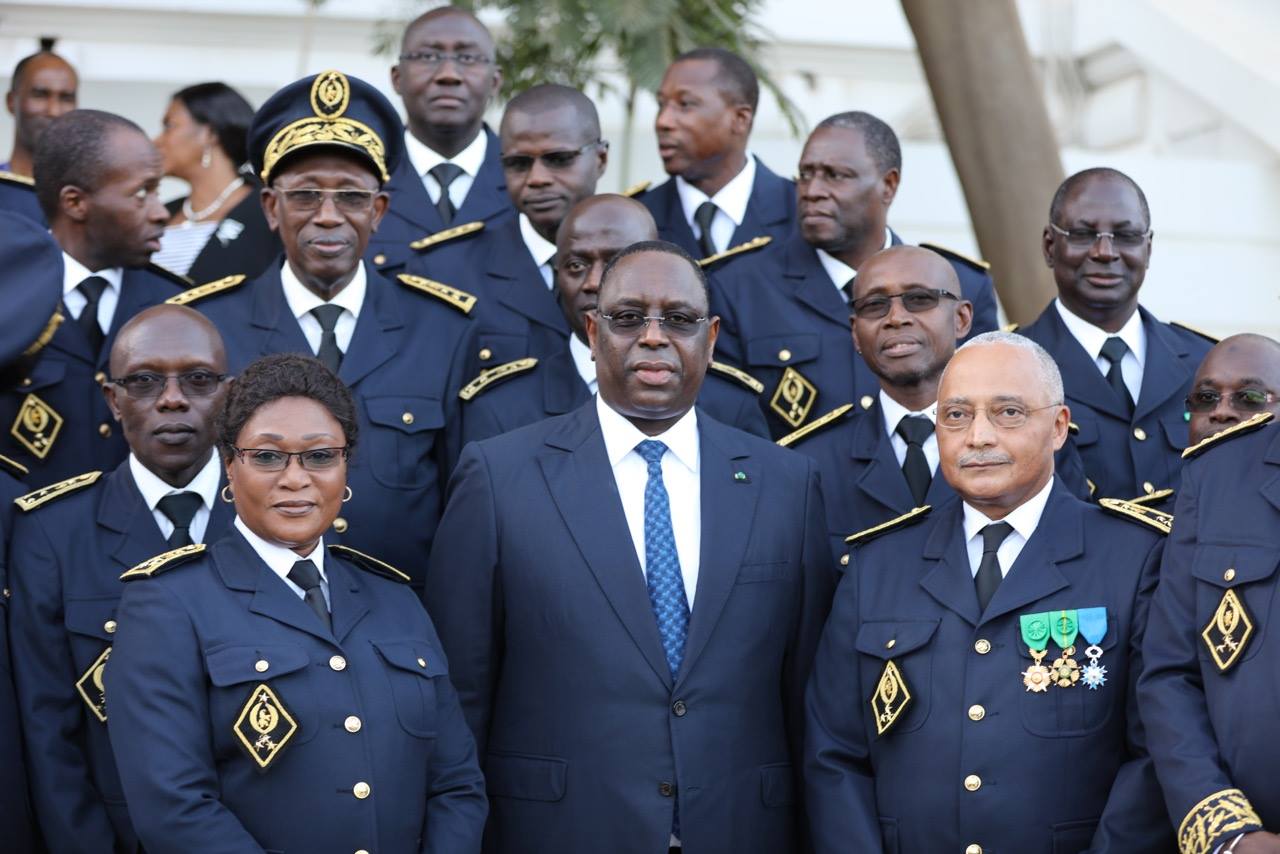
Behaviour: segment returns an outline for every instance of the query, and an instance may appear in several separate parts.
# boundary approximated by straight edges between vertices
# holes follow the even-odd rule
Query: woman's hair
[[[223,458],[229,460],[233,454],[240,433],[244,426],[261,407],[282,398],[299,397],[316,401],[326,408],[341,425],[349,455],[355,449],[358,437],[358,426],[353,399],[346,385],[315,358],[294,354],[276,354],[261,358],[250,364],[231,384],[223,406],[215,418],[215,432]]]
[[[210,82],[192,85],[175,92],[172,98],[182,104],[196,122],[210,127],[214,131],[219,146],[228,156],[238,169],[248,161],[247,133],[254,115],[254,109],[242,95],[222,82]]]

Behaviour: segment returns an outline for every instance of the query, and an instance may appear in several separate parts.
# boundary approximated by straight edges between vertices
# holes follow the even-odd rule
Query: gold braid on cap
[[[273,168],[281,159],[292,152],[305,147],[321,144],[339,145],[356,149],[368,156],[378,169],[382,182],[388,182],[390,177],[386,167],[385,146],[378,134],[364,123],[343,116],[350,100],[350,86],[346,76],[334,69],[318,74],[313,83],[310,96],[311,106],[315,115],[292,122],[278,131],[266,146],[260,178],[268,184]]]

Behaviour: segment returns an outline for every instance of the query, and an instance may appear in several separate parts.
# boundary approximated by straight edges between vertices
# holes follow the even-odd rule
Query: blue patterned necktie
[[[683,658],[690,613],[671,521],[669,497],[663,481],[661,461],[668,448],[663,442],[645,439],[635,449],[648,465],[648,478],[645,489],[644,516],[644,538],[647,587],[672,679],[676,678]]]

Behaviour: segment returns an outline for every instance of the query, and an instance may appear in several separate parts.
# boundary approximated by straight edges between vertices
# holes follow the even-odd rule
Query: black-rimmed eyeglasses
[[[121,387],[131,399],[148,399],[158,397],[166,387],[169,380],[176,379],[183,394],[189,397],[201,397],[213,394],[229,375],[205,370],[196,370],[174,375],[169,375],[150,372],[137,372],[120,378],[110,379],[110,383]]]
[[[308,471],[320,471],[332,469],[349,456],[349,449],[345,447],[316,448],[300,452],[288,452],[272,449],[239,448],[233,446],[232,449],[240,460],[258,470],[269,472],[279,472],[286,469],[291,457],[297,457],[302,468]]]
[[[904,308],[911,313],[922,313],[935,308],[943,298],[960,300],[954,293],[941,289],[912,288],[900,294],[887,295],[875,294],[853,301],[850,308],[853,315],[865,319],[878,319],[888,316],[892,299],[900,299]]]

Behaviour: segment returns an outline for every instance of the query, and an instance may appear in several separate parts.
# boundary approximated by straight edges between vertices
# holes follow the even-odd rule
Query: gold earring
[[[345,489],[345,495],[342,500],[344,504],[349,501],[353,496],[353,492],[350,486],[346,486]]]
[[[234,501],[234,497],[230,489],[230,485],[228,484],[221,489],[219,494],[223,502],[227,503],[231,503]]]

